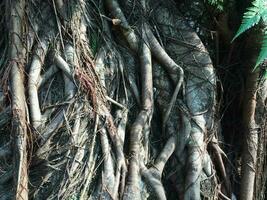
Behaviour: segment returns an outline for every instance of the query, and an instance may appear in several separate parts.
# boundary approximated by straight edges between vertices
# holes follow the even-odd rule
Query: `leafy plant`
[[[252,2],[252,6],[248,8],[246,12],[244,13],[242,22],[236,34],[233,39],[234,40],[238,37],[243,33],[254,26],[258,24],[261,20],[265,23],[267,23],[267,4],[266,0],[255,0]],[[254,70],[255,69],[267,58],[267,30],[265,27],[263,40],[259,56],[258,56]]]
[[[224,8],[224,0],[207,0],[207,2],[211,5],[215,7],[219,10],[222,11]]]

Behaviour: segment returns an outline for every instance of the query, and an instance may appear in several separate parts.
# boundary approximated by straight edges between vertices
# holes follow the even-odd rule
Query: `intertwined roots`
[[[227,180],[219,146],[216,137],[216,125],[214,118],[216,100],[215,95],[215,83],[216,79],[209,55],[195,32],[190,29],[179,15],[173,4],[168,2],[131,1],[101,0],[97,1],[85,0],[64,2],[60,0],[23,2],[23,0],[16,0],[1,5],[6,8],[8,17],[1,24],[8,33],[8,40],[1,43],[3,91],[2,104],[4,108],[0,115],[2,134],[0,155],[1,177],[0,183],[1,199],[10,199],[15,190],[17,199],[86,199],[90,198],[125,199],[145,199],[149,197],[158,199],[175,198],[192,199],[196,200],[205,197],[216,198],[219,193],[229,194],[228,184],[220,185],[215,175],[215,170],[206,148],[210,143],[216,156],[223,181]],[[12,116],[12,123],[7,119]]]

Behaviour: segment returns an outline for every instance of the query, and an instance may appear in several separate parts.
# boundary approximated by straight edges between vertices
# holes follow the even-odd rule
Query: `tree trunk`
[[[243,122],[245,139],[244,141],[242,156],[242,164],[241,189],[240,198],[246,200],[252,200],[254,196],[255,180],[255,176],[257,173],[257,159],[262,155],[257,155],[259,143],[259,129],[263,124],[260,118],[256,119],[256,108],[259,107],[257,104],[260,100],[257,99],[260,93],[257,95],[259,88],[260,83],[259,80],[259,70],[253,73],[253,69],[255,65],[257,56],[260,48],[260,43],[262,36],[262,31],[260,29],[257,33],[251,34],[247,40],[247,44],[244,50],[244,54],[246,58],[244,64],[246,68],[246,77],[245,92],[243,108]]]
[[[220,145],[224,138],[218,137],[220,129],[217,77],[210,54],[196,32],[192,29],[179,11],[180,2],[143,0],[137,1],[107,0],[88,0],[66,1],[62,0],[40,1],[31,1],[15,0],[0,3],[5,13],[1,14],[0,29],[4,39],[0,41],[1,91],[0,133],[3,135],[0,140],[0,199],[137,199],[180,199],[189,200],[212,199],[230,199],[233,195],[226,163],[227,158]],[[257,149],[250,143],[257,140],[255,116],[257,80],[257,73],[247,76],[243,119],[246,129],[248,148],[244,148],[241,191],[249,191],[240,195],[242,199],[252,199],[253,191],[246,188],[253,187],[255,173],[250,167],[255,167]]]

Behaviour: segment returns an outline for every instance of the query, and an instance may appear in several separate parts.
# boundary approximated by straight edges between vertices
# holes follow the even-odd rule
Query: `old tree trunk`
[[[242,103],[243,116],[238,115],[243,123],[242,130],[247,139],[243,143],[228,134],[230,129],[221,118],[232,114],[233,100],[227,101],[222,89],[231,80],[224,75],[217,75],[216,66],[212,62],[212,58],[196,31],[187,24],[194,21],[181,15],[179,1],[165,0],[154,1],[150,0],[78,0],[74,1],[60,0],[35,1],[17,0],[0,2],[0,29],[1,33],[0,44],[1,85],[0,102],[0,199],[122,199],[126,200],[131,199],[182,199],[189,200],[212,199],[233,199],[238,198],[252,200],[253,196],[259,199],[263,199],[266,176],[264,172],[265,126],[264,113],[266,81],[259,81],[260,73],[249,74],[254,54],[245,56],[251,62],[246,62],[247,73],[243,73],[245,83],[243,85],[244,99],[235,105]],[[243,158],[242,174],[240,173],[241,165],[239,157]],[[208,45],[214,53],[214,46]],[[250,51],[248,46],[242,50]],[[236,142],[237,148],[232,147]],[[210,44],[208,40],[204,44]]]

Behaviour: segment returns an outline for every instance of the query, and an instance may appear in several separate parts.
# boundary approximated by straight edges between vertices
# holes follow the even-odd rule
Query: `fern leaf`
[[[266,58],[267,60],[267,31],[265,31],[265,32],[262,45],[261,48],[260,53],[257,59],[255,68],[253,69],[256,69]]]
[[[258,24],[260,20],[263,16],[265,11],[266,11],[264,4],[265,4],[265,0],[256,0],[252,2],[252,4],[253,6],[248,8],[246,13],[245,11],[242,22],[237,32],[232,41],[236,39],[239,35],[243,33],[247,30],[254,26],[254,25]]]
[[[267,23],[267,4],[266,7],[262,14],[262,19],[264,23]]]

